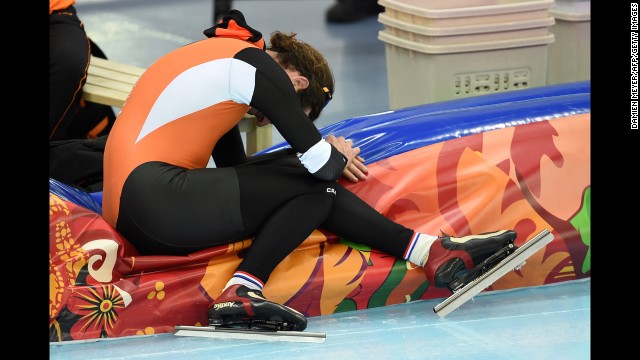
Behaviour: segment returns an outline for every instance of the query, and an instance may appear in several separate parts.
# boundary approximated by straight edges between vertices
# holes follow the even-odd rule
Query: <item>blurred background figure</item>
[[[85,84],[91,56],[106,58],[105,54],[89,37],[85,31],[84,24],[77,15],[74,0],[50,0],[49,49],[50,76],[49,81],[49,177],[88,191],[100,191],[102,186],[102,156],[107,136],[116,118],[114,110],[109,106],[90,102],[83,100],[83,88]]]
[[[49,141],[93,138],[107,134],[115,120],[115,115],[111,107],[93,103],[85,102],[82,98],[82,89],[86,81],[88,67],[91,55],[106,58],[103,52],[90,40],[85,31],[83,22],[79,18],[74,7],[76,0],[50,0],[49,51],[50,74],[49,85]]]

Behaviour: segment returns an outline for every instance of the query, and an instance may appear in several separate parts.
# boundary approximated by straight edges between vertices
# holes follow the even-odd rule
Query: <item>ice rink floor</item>
[[[528,359],[553,360],[591,359],[591,279],[584,279],[543,286],[481,293],[444,318],[435,315],[432,308],[444,299],[415,302],[309,318],[306,331],[326,333],[326,342],[314,343],[186,337],[163,334],[50,345],[50,360],[162,359],[199,360],[271,359],[352,360],[467,359],[471,360]]]

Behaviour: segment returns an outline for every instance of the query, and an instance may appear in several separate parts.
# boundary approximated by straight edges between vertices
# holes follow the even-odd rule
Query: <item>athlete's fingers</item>
[[[343,172],[343,176],[352,182],[357,182],[361,180],[366,180],[368,171],[366,167],[362,162],[360,157],[356,157],[352,162],[352,163],[345,167]]]
[[[352,174],[354,174],[357,178],[361,180],[365,180],[367,178],[368,170],[366,166],[363,162],[356,158],[352,163],[349,168]]]
[[[343,176],[350,181],[355,183],[361,180],[363,180],[366,178],[361,178],[362,174],[360,172],[360,176],[357,175],[352,171],[351,167],[346,167],[343,172]]]
[[[354,148],[352,144],[346,141],[344,137],[340,136],[341,137],[336,137],[333,135],[328,135],[325,140],[336,148],[339,152],[343,154],[347,160],[347,166],[350,165],[353,160],[360,152],[360,148],[356,147]]]
[[[359,178],[366,178],[366,174],[368,174],[368,169],[366,165],[364,163],[364,159],[358,155],[354,160],[352,163],[362,174],[364,176]]]
[[[359,181],[358,177],[353,174],[348,168],[345,168],[343,172],[343,177],[344,177],[348,180],[355,183]]]

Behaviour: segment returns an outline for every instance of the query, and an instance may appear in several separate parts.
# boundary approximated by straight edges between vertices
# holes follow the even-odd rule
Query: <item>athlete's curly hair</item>
[[[270,43],[266,48],[277,53],[277,61],[287,70],[297,70],[309,80],[309,86],[305,89],[298,92],[298,96],[302,105],[303,109],[310,108],[309,118],[313,121],[318,118],[322,110],[333,95],[334,89],[334,78],[330,68],[325,58],[318,50],[306,43],[296,38],[297,34],[295,33],[286,34],[279,31],[271,33]]]

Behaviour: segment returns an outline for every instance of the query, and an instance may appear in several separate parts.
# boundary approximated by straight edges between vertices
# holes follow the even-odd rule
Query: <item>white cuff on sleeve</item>
[[[331,153],[331,145],[322,138],[320,141],[311,147],[308,151],[303,154],[299,154],[298,156],[301,162],[310,173],[315,173],[326,164],[330,157]]]

